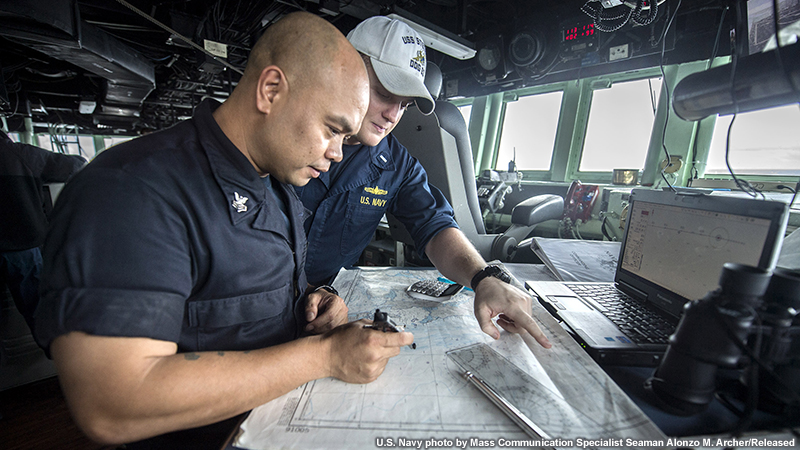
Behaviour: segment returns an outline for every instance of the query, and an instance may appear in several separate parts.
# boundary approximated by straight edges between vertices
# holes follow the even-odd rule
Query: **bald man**
[[[43,298],[37,313],[37,334],[54,359],[65,396],[76,423],[93,440],[106,444],[128,443],[127,448],[216,448],[235,425],[228,420],[312,380],[332,376],[347,382],[364,383],[375,379],[401,347],[414,341],[411,333],[384,333],[364,328],[366,321],[346,323],[347,311],[341,298],[324,290],[305,296],[303,208],[289,184],[303,185],[341,159],[342,139],[357,130],[367,110],[369,85],[364,62],[338,29],[312,14],[294,13],[270,27],[255,46],[240,83],[222,106],[210,101],[199,104],[193,118],[164,131],[138,138],[102,153],[64,188],[55,208],[52,227],[44,246]],[[308,329],[318,334],[303,336]]]

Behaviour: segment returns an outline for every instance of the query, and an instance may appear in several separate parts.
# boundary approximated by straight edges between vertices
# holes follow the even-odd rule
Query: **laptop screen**
[[[717,287],[719,276],[724,263],[731,262],[757,266],[769,233],[771,221],[767,219],[684,207],[638,201],[633,204],[626,244],[620,264],[626,270],[688,299],[698,299]]]
[[[633,189],[630,199],[630,210],[615,280],[622,289],[638,298],[644,299],[675,317],[680,317],[685,301],[703,298],[707,293],[717,288],[720,274],[724,263],[731,262],[772,269],[776,262],[788,218],[788,204],[779,201],[757,199],[732,194],[691,195],[666,191]]]

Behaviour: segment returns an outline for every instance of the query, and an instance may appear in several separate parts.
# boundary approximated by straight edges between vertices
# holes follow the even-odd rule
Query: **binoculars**
[[[675,333],[670,337],[668,348],[659,366],[645,383],[645,388],[654,394],[662,409],[673,414],[687,416],[701,412],[708,406],[717,391],[717,373],[719,368],[739,370],[735,396],[761,410],[786,417],[798,417],[800,410],[800,282],[800,271],[783,269],[768,270],[740,264],[726,263],[720,276],[719,287],[702,298],[687,303]]]

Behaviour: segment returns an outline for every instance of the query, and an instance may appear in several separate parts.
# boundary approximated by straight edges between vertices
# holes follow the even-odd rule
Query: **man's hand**
[[[487,277],[476,286],[474,306],[475,315],[482,330],[487,334],[495,339],[500,338],[500,333],[491,321],[492,317],[499,315],[497,322],[504,330],[514,333],[518,333],[525,329],[532,336],[545,348],[550,348],[551,344],[529,313],[531,309],[531,297],[513,286],[493,277]]]
[[[498,324],[507,331],[517,333],[526,330],[545,348],[550,348],[551,344],[530,315],[531,307],[531,297],[518,289],[494,277],[486,277],[475,287],[475,300],[474,305],[475,315],[483,332],[496,339],[500,338],[500,333],[490,320],[499,314]],[[443,275],[465,286],[470,286],[472,277],[487,264],[462,232],[456,228],[445,228],[435,235],[426,246],[425,252],[436,267]]]
[[[401,346],[410,345],[413,341],[413,335],[408,332],[383,332],[369,328],[363,328],[372,322],[364,319],[338,327],[326,334],[323,338],[330,341],[330,375],[336,378],[349,383],[368,383],[375,380],[383,371],[389,359],[399,354]]]
[[[348,309],[342,298],[323,289],[321,289],[307,295],[305,312],[308,323],[304,330],[309,333],[320,334],[333,330],[334,328],[347,322]]]

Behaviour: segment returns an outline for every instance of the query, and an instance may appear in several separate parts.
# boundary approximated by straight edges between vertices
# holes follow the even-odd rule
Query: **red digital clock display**
[[[590,37],[595,35],[595,28],[593,23],[590,23],[582,25],[574,26],[563,29],[564,40],[565,42],[572,41],[581,40],[585,38]]]

